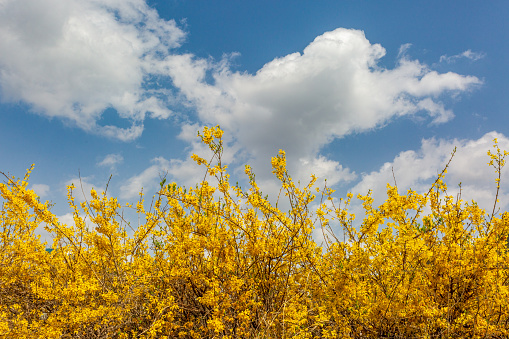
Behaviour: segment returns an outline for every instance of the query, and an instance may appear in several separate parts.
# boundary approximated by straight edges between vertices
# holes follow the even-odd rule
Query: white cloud
[[[172,113],[168,107],[177,100],[196,108],[199,120],[197,124],[220,125],[231,137],[231,146],[236,150],[236,159],[248,160],[263,179],[271,178],[269,160],[281,148],[287,151],[288,168],[296,174],[303,164],[332,178],[336,169],[342,174],[333,181],[349,180],[353,172],[319,155],[320,149],[335,138],[380,127],[398,117],[419,114],[430,117],[433,123],[445,123],[455,115],[440,102],[440,96],[466,91],[481,83],[478,78],[449,72],[440,74],[415,60],[409,60],[404,53],[410,44],[401,46],[399,65],[392,69],[381,68],[377,62],[386,54],[383,46],[369,42],[362,31],[339,28],[319,36],[302,51],[273,59],[254,74],[231,72],[228,62],[235,54],[227,55],[219,62],[197,58],[191,54],[175,54],[174,49],[180,46],[186,34],[172,21],[165,21],[143,0],[51,0],[42,5],[36,0],[5,0],[0,10],[0,89],[4,101],[27,101],[40,114],[62,118],[86,130],[127,141],[138,138],[143,130],[143,122],[148,112],[155,118],[167,118]],[[115,109],[120,116],[133,122],[131,127],[101,126],[98,122],[107,108]],[[187,161],[173,161],[172,168],[186,177],[188,173]],[[171,80],[174,88],[162,88],[155,85],[160,77]],[[181,137],[190,140],[187,127],[183,125]],[[207,74],[212,74],[213,83],[208,82]],[[474,58],[476,54],[469,52],[464,56]],[[177,90],[177,98],[171,93]]]
[[[461,58],[466,58],[470,60],[475,61],[479,60],[485,57],[486,55],[485,53],[481,52],[473,52],[469,49],[470,50],[465,51],[462,53],[455,55],[451,56],[443,55],[440,58],[440,62],[443,62],[452,63]]]
[[[323,156],[320,156],[311,160],[303,158],[298,160],[300,163],[296,172],[296,174],[291,176],[299,179],[309,177],[311,173],[322,180],[317,181],[318,187],[323,186],[324,182],[323,179],[327,179],[327,184],[329,187],[335,185],[340,182],[350,182],[356,179],[357,175],[349,169],[344,167],[338,162],[330,160]]]
[[[152,160],[153,165],[144,170],[143,172],[128,179],[127,182],[120,187],[120,197],[124,199],[129,199],[135,197],[143,190],[144,194],[153,189],[157,187],[157,185],[160,181],[160,179],[164,177],[170,165],[170,162],[162,157],[157,157]]]
[[[33,184],[31,188],[38,196],[42,198],[46,196],[49,192],[50,190],[50,186],[45,184]]]
[[[175,21],[166,21],[159,18],[157,12],[146,4],[144,0],[51,0],[43,2],[36,0],[5,0],[0,7],[0,89],[3,101],[23,101],[31,105],[34,111],[47,116],[62,118],[86,130],[127,141],[137,138],[143,132],[142,122],[148,112],[155,118],[166,118],[172,113],[167,107],[167,92],[162,93],[146,89],[154,76],[153,67],[161,56],[168,55],[170,50],[179,46],[186,34],[176,26]],[[119,116],[132,122],[132,128],[120,128],[116,126],[100,126],[97,122],[103,111],[111,107],[118,112]]]
[[[453,112],[444,108],[443,104],[435,102],[429,98],[425,98],[419,102],[417,106],[419,109],[427,111],[430,116],[434,118],[432,122],[433,124],[437,124],[444,123],[452,119],[454,116]]]
[[[395,176],[399,192],[403,193],[410,188],[420,193],[425,193],[449,160],[454,147],[457,147],[456,153],[452,160],[445,179],[448,186],[448,195],[456,196],[459,192],[459,183],[462,183],[462,199],[467,202],[474,200],[483,208],[491,212],[495,198],[496,188],[495,180],[496,176],[494,168],[487,165],[489,158],[487,154],[488,149],[494,152],[492,147],[494,138],[498,138],[500,149],[509,150],[509,139],[500,133],[492,132],[486,134],[477,140],[446,140],[426,139],[422,141],[421,148],[416,151],[408,150],[400,153],[393,161],[385,163],[379,170],[362,175],[361,181],[352,188],[352,193],[365,195],[371,188],[375,201],[374,205],[379,206],[386,198],[386,183],[393,185]],[[496,205],[505,211],[509,205],[509,190],[503,189],[509,182],[509,176],[506,168],[502,173],[502,190],[499,196],[500,203]]]
[[[430,118],[433,123],[443,123],[451,120],[455,115],[440,102],[440,97],[467,91],[482,83],[478,78],[451,73],[438,73],[416,60],[409,60],[405,53],[411,44],[401,46],[399,64],[393,69],[381,68],[377,62],[386,54],[383,46],[369,42],[362,31],[341,28],[320,35],[303,50],[272,60],[254,74],[230,71],[228,60],[236,55],[229,55],[219,62],[197,58],[191,54],[174,54],[174,49],[180,46],[186,34],[172,21],[165,21],[143,0],[50,0],[43,5],[37,0],[5,0],[0,8],[0,88],[4,101],[27,101],[39,114],[66,119],[86,130],[127,141],[141,136],[147,111],[155,118],[167,118],[172,112],[167,108],[174,100],[185,100],[198,111],[199,123],[182,126],[180,138],[191,143],[189,155],[209,151],[192,140],[197,126],[220,124],[227,134],[230,154],[225,150],[225,163],[236,161],[239,166],[233,170],[243,169],[241,162],[250,162],[262,182],[272,180],[270,157],[275,156],[280,148],[286,150],[289,172],[297,180],[308,180],[310,172],[328,178],[331,184],[353,180],[356,174],[342,165],[319,154],[320,149],[335,138],[380,127],[398,117],[420,114]],[[131,178],[121,189],[121,197],[135,197],[141,188],[155,188],[161,174],[166,172],[185,183],[200,181],[204,171],[190,160],[170,160],[160,157],[142,173]],[[101,115],[109,107],[133,123],[130,128],[98,125]],[[170,78],[174,88],[151,89],[159,77]],[[464,57],[475,58],[477,54],[467,51]],[[116,160],[106,158],[100,163],[105,165]],[[178,99],[172,96],[172,90],[178,90]],[[207,81],[207,74],[212,74],[213,82]]]
[[[411,48],[412,44],[411,43],[408,43],[401,45],[398,52],[398,58],[405,58],[407,55],[407,51]]]
[[[302,162],[312,163],[317,159],[320,148],[335,138],[380,127],[397,117],[419,114],[430,117],[433,123],[443,123],[452,119],[455,115],[440,102],[439,97],[458,94],[482,83],[478,78],[449,72],[441,74],[416,61],[409,60],[404,54],[404,47],[398,65],[392,69],[380,68],[377,61],[386,54],[384,48],[378,44],[371,44],[360,30],[337,29],[319,36],[304,49],[303,53],[296,52],[269,62],[254,74],[229,71],[227,60],[218,65],[189,55],[169,56],[166,60],[165,70],[188,100],[197,107],[201,121],[210,125],[220,124],[250,155],[253,168],[267,180],[270,176],[270,157],[275,156],[280,148],[286,150],[289,170],[297,171]],[[205,74],[211,70],[215,84],[205,82]]]
[[[209,60],[199,59],[190,54],[169,56],[158,65],[160,74],[168,74],[177,88],[198,111],[200,124],[183,125],[179,138],[191,143],[189,155],[193,153],[201,154],[196,141],[196,129],[201,130],[201,123],[209,125],[219,124],[230,138],[235,161],[239,166],[234,169],[236,173],[241,173],[245,162],[251,164],[257,176],[257,181],[264,192],[274,198],[280,190],[271,173],[270,158],[277,155],[279,149],[285,149],[287,156],[287,167],[295,181],[307,182],[311,173],[328,178],[328,185],[353,180],[356,174],[342,165],[319,154],[320,148],[337,138],[383,126],[395,118],[419,114],[429,117],[434,124],[445,123],[454,117],[452,110],[445,108],[440,100],[441,96],[455,95],[473,88],[482,83],[478,78],[454,73],[438,73],[416,60],[409,60],[405,53],[410,45],[401,46],[399,64],[391,70],[378,66],[378,60],[386,54],[384,48],[378,44],[371,44],[361,30],[338,29],[319,36],[304,49],[303,53],[297,52],[272,60],[254,74],[232,72],[228,66],[228,57],[216,64]],[[174,161],[174,173],[178,176],[184,175],[191,182],[192,161]],[[213,83],[206,81],[208,71],[212,73]],[[201,180],[201,176],[195,176],[194,182]]]
[[[124,159],[122,155],[118,154],[108,154],[103,160],[98,163],[97,162],[97,166],[104,167],[109,167],[111,171],[112,170],[116,170],[115,169],[118,164],[122,164]]]

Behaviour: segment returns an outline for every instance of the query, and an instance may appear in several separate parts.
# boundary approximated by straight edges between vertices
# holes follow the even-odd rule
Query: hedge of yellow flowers
[[[412,191],[400,194],[396,186],[387,186],[387,201],[375,208],[371,195],[359,196],[365,211],[363,222],[354,226],[355,216],[347,211],[353,195],[337,201],[332,198],[333,190],[314,188],[316,176],[303,188],[297,187],[287,173],[284,150],[272,159],[273,172],[281,182],[281,192],[289,199],[292,209],[285,214],[263,197],[250,167],[245,166],[251,187],[246,191],[229,183],[229,176],[220,159],[223,151],[222,132],[218,126],[197,133],[215,154],[210,161],[193,154],[194,161],[206,167],[207,175],[218,180],[214,187],[205,180],[189,190],[164,180],[149,209],[145,209],[142,193],[136,206],[121,206],[116,199],[92,190],[90,202],[75,204],[72,186],[68,187],[68,201],[74,216],[74,225],[62,224],[28,186],[31,167],[23,179],[6,176],[0,187],[3,202],[0,217],[0,338],[505,338],[509,337],[509,276],[506,240],[509,234],[509,213],[495,210],[487,212],[474,203],[465,203],[458,197],[448,196],[444,178],[448,164],[425,195]],[[499,150],[496,139],[493,153],[489,150],[490,164],[496,171],[496,193],[500,191],[500,175],[507,152]],[[50,253],[34,233],[40,224],[55,237]],[[143,223],[134,230],[123,217],[125,209],[135,209]],[[315,227],[322,229],[326,242],[320,247],[311,236]],[[343,227],[344,238],[333,234],[331,223]],[[319,193],[321,199],[315,212],[308,207],[316,197],[313,192]]]

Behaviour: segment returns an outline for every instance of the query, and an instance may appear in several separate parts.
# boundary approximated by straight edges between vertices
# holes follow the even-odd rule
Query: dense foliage
[[[49,202],[42,203],[33,191],[28,189],[29,169],[23,180],[9,177],[0,186],[3,201],[0,218],[0,338],[411,338],[500,338],[509,336],[508,261],[506,242],[509,232],[509,213],[493,210],[488,213],[475,203],[465,203],[458,197],[448,196],[444,178],[447,166],[425,195],[410,190],[401,195],[396,186],[387,186],[387,199],[379,208],[374,207],[371,195],[359,196],[365,211],[364,220],[355,228],[353,215],[347,212],[352,196],[338,202],[331,197],[334,190],[314,188],[316,177],[304,188],[297,187],[287,173],[284,150],[272,159],[273,172],[281,182],[281,192],[289,199],[292,209],[284,213],[262,196],[250,167],[245,167],[251,183],[248,191],[231,185],[222,161],[222,131],[217,127],[204,129],[200,137],[215,153],[210,162],[193,154],[193,160],[206,167],[207,175],[218,179],[215,187],[204,181],[189,190],[163,182],[149,209],[145,209],[143,195],[135,206],[121,206],[115,199],[91,190],[92,201],[76,204],[72,186],[68,187],[68,201],[74,215],[74,225],[61,224],[50,210]],[[507,153],[500,150],[495,139],[495,153],[487,152],[497,173],[496,184],[497,198],[500,187],[500,173]],[[56,237],[49,253],[34,232],[40,224]],[[135,209],[143,223],[134,229],[123,218],[123,209]],[[322,248],[310,237],[315,227],[322,229],[326,242]],[[342,241],[332,231],[331,222],[342,226],[345,237]],[[308,208],[315,198],[315,190],[322,198],[315,213]]]

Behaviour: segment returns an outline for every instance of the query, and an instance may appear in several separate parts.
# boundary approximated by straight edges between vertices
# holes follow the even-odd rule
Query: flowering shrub
[[[135,206],[121,206],[115,199],[91,190],[91,202],[75,204],[72,185],[68,187],[68,200],[74,216],[74,225],[62,224],[27,186],[31,167],[22,181],[9,177],[0,186],[3,202],[0,217],[0,338],[344,338],[446,338],[453,337],[500,338],[509,336],[508,261],[506,242],[509,232],[509,214],[496,212],[496,201],[490,214],[475,205],[447,195],[444,179],[447,166],[425,195],[410,190],[401,195],[396,186],[387,186],[387,200],[376,209],[370,194],[358,197],[363,203],[365,216],[360,227],[354,227],[355,216],[347,211],[352,194],[337,205],[332,198],[333,190],[314,188],[315,176],[305,188],[297,188],[287,172],[284,150],[272,159],[273,172],[281,182],[281,193],[288,197],[292,209],[285,214],[263,197],[249,165],[245,171],[251,181],[247,191],[230,184],[226,166],[221,163],[222,131],[217,127],[203,129],[202,141],[214,151],[214,157],[208,161],[196,155],[191,157],[218,181],[215,187],[204,181],[189,190],[164,180],[148,211],[144,208],[143,194]],[[497,174],[497,199],[500,186],[500,174],[507,153],[500,150],[495,139],[495,153],[488,152]],[[47,251],[33,231],[41,224],[54,235],[53,251]],[[144,222],[128,235],[130,224],[123,219],[123,209],[135,209]],[[326,241],[323,249],[310,237],[315,226],[322,228]],[[333,234],[330,224],[334,220],[342,226],[346,238],[342,242]],[[316,199],[313,190],[322,195],[315,217],[307,206]],[[84,221],[88,218],[95,227],[90,230]],[[423,214],[426,206],[432,212]]]

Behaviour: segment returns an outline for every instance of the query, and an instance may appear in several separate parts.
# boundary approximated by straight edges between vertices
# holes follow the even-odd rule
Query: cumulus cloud
[[[287,151],[288,167],[296,171],[302,163],[317,163],[320,148],[334,139],[353,133],[366,131],[383,126],[395,118],[419,114],[430,118],[432,123],[445,123],[454,117],[452,110],[445,108],[440,98],[469,90],[482,83],[478,78],[454,73],[438,73],[416,60],[411,60],[403,53],[410,45],[404,45],[397,66],[391,70],[378,66],[378,60],[386,54],[382,45],[370,43],[362,31],[339,28],[319,36],[301,52],[297,52],[272,60],[254,74],[233,72],[228,67],[228,59],[218,65],[189,55],[167,56],[165,69],[181,92],[197,109],[202,122],[209,124],[220,124],[248,152],[255,169],[264,174],[263,180],[270,176],[270,156],[275,156],[280,148]],[[207,72],[213,72],[214,84],[205,81]],[[345,172],[346,177],[340,180],[348,180],[349,172]]]
[[[481,82],[478,78],[451,73],[439,74],[417,61],[408,60],[404,52],[410,45],[402,45],[399,65],[392,70],[378,67],[378,60],[386,54],[382,45],[369,43],[362,31],[339,29],[320,35],[301,52],[297,52],[272,60],[254,74],[231,72],[227,61],[236,54],[227,56],[219,62],[197,58],[190,54],[176,54],[175,50],[183,41],[185,34],[173,21],[165,21],[142,0],[117,1],[71,0],[53,0],[43,5],[34,0],[8,0],[0,10],[0,85],[2,98],[7,101],[25,101],[41,114],[70,121],[82,128],[126,141],[136,139],[143,132],[143,121],[149,111],[152,117],[166,118],[173,113],[168,108],[175,99],[171,91],[176,90],[199,111],[199,117],[203,123],[218,123],[234,131],[243,145],[252,145],[252,154],[272,152],[280,148],[300,150],[293,161],[306,157],[311,161],[319,148],[334,138],[384,125],[394,117],[421,113],[430,115],[435,123],[449,121],[455,115],[441,105],[437,97],[445,93],[466,91]],[[131,128],[98,125],[102,113],[110,107],[120,116],[132,122]],[[155,86],[161,76],[170,79],[175,88]],[[206,74],[212,72],[214,84],[208,83]],[[476,54],[467,50],[464,57],[477,58]]]
[[[443,55],[440,58],[440,62],[452,63],[457,61],[457,60],[462,58],[466,58],[470,60],[475,61],[479,60],[485,57],[486,55],[485,53],[479,52],[473,52],[469,49],[469,50],[465,51],[462,53],[455,55],[451,56]]]
[[[319,36],[301,52],[297,52],[272,60],[254,74],[231,71],[228,65],[230,56],[226,56],[220,63],[197,58],[190,54],[169,56],[158,65],[160,74],[168,74],[183,96],[197,109],[200,122],[209,125],[219,124],[236,145],[234,161],[252,164],[261,187],[272,197],[276,196],[279,188],[271,173],[270,158],[278,153],[278,149],[285,149],[287,156],[287,163],[290,174],[295,180],[308,181],[311,173],[330,180],[329,185],[354,180],[356,173],[338,163],[319,154],[321,148],[336,138],[381,127],[398,117],[419,115],[429,118],[433,124],[444,123],[454,118],[452,110],[445,107],[440,98],[470,90],[482,82],[474,76],[466,76],[451,72],[439,73],[416,60],[410,60],[405,53],[410,44],[402,46],[397,66],[392,69],[381,68],[377,63],[386,54],[382,45],[370,43],[361,30],[337,29]],[[194,141],[198,124],[183,125],[180,138],[192,143],[189,154],[198,153]],[[179,174],[189,175],[187,162],[182,162],[178,165],[187,169]],[[207,81],[207,74],[212,74],[213,81]],[[237,173],[244,168],[241,164],[236,169]]]
[[[0,9],[0,91],[3,101],[23,101],[31,105],[34,111],[47,116],[62,118],[88,131],[128,141],[141,136],[145,117],[167,118],[173,113],[170,108],[176,101],[198,111],[198,122],[182,126],[180,138],[191,142],[189,155],[203,151],[199,143],[190,141],[198,126],[220,124],[230,137],[231,160],[240,163],[235,170],[240,171],[244,162],[251,163],[260,180],[272,180],[269,157],[276,155],[279,149],[286,149],[288,168],[296,180],[308,180],[310,172],[325,177],[334,183],[347,182],[355,179],[355,172],[319,154],[321,148],[336,138],[381,127],[397,117],[419,115],[429,118],[433,124],[444,123],[454,118],[454,113],[441,102],[441,98],[469,90],[482,83],[478,78],[450,72],[440,74],[416,60],[409,59],[405,52],[411,44],[402,45],[398,63],[392,70],[381,67],[378,62],[387,53],[381,45],[370,42],[362,31],[340,28],[320,35],[302,51],[275,58],[253,74],[231,71],[229,61],[235,53],[226,56],[218,62],[180,53],[176,50],[185,39],[185,33],[172,21],[163,20],[144,0],[50,0],[43,4],[35,0],[4,0]],[[141,188],[156,187],[159,173],[165,171],[184,182],[197,181],[193,174],[203,173],[189,160],[168,160],[160,156],[143,172],[131,178],[122,187],[121,195],[126,198],[136,195]],[[112,109],[131,122],[131,127],[103,126],[98,122],[106,109]],[[114,166],[119,159],[113,156],[100,162],[99,166]],[[475,59],[476,53],[468,51],[462,56]]]
[[[179,46],[186,34],[177,27],[174,21],[166,21],[158,17],[157,12],[146,4],[144,0],[51,0],[43,2],[36,0],[5,0],[0,7],[0,91],[3,100],[13,102],[23,101],[31,105],[34,111],[47,116],[61,118],[86,130],[126,141],[136,139],[143,132],[143,120],[148,113],[154,118],[166,118],[172,113],[168,108],[168,92],[165,88],[159,91],[153,84],[157,75],[152,70],[153,64]],[[102,126],[97,123],[104,111],[109,108],[115,110],[119,116],[131,122],[131,128],[121,128],[117,126]]]
[[[417,151],[411,150],[401,152],[393,161],[385,163],[378,171],[362,174],[362,180],[352,188],[352,193],[366,195],[371,188],[377,207],[386,199],[386,186],[388,182],[393,186],[395,177],[400,194],[411,188],[419,193],[425,193],[449,160],[455,147],[456,151],[445,178],[448,185],[448,195],[457,196],[460,182],[462,199],[467,202],[474,200],[483,208],[491,212],[495,198],[496,190],[495,178],[496,174],[494,168],[487,165],[489,158],[487,154],[488,149],[494,152],[492,147],[494,138],[498,138],[500,149],[509,149],[509,138],[497,132],[490,132],[476,140],[462,140],[426,139],[422,140],[421,148]],[[500,204],[496,205],[505,211],[509,204],[509,192],[501,191],[499,195]],[[502,182],[506,182],[509,178],[506,171],[502,171]]]
[[[231,71],[229,61],[235,54],[226,55],[222,60],[200,59],[191,54],[179,54],[177,50],[186,35],[173,21],[164,20],[142,0],[65,0],[51,0],[43,5],[37,0],[5,0],[0,10],[0,89],[3,101],[26,101],[39,113],[69,121],[86,130],[127,141],[135,139],[141,135],[145,117],[168,118],[172,113],[169,107],[177,101],[197,110],[200,124],[220,124],[260,173],[270,174],[270,165],[266,160],[281,148],[287,151],[289,168],[295,171],[303,164],[316,164],[319,171],[327,167],[332,178],[331,169],[341,165],[319,156],[320,148],[337,138],[383,126],[398,117],[420,114],[429,117],[433,123],[445,123],[455,115],[441,103],[440,97],[466,91],[481,83],[478,78],[454,73],[438,73],[416,60],[410,60],[405,53],[410,44],[401,46],[399,63],[392,69],[381,68],[377,63],[386,54],[382,45],[370,43],[362,31],[341,28],[320,35],[302,51],[277,58],[266,64],[254,74]],[[121,118],[128,119],[132,125],[127,128],[111,125],[104,126],[99,123],[102,113],[108,109],[114,109]],[[342,167],[337,181],[348,181],[352,173]],[[161,78],[171,81],[171,85],[157,85]]]

